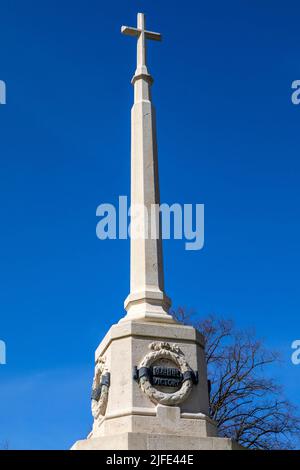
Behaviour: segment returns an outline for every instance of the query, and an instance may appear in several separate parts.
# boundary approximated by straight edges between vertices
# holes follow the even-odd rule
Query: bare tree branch
[[[219,319],[212,315],[202,321],[192,322],[190,316],[183,307],[172,313],[178,321],[186,324],[191,324],[204,335],[208,375],[211,385],[210,402],[209,400],[210,415],[217,423],[220,436],[233,438],[246,448],[253,449],[294,449],[300,433],[300,419],[296,407],[284,398],[282,387],[268,374],[269,366],[279,362],[279,353],[265,349],[263,342],[257,339],[254,332],[236,330],[232,321]]]

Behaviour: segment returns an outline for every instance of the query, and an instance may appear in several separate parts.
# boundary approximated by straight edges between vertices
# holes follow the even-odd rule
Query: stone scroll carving
[[[143,359],[136,370],[136,378],[142,391],[146,394],[153,403],[174,406],[179,404],[185,401],[192,390],[193,384],[197,383],[197,376],[187,362],[183,353],[177,345],[164,342],[154,342],[149,345],[150,352]],[[154,386],[153,373],[154,370],[162,371],[167,375],[175,372],[175,374],[180,379],[166,379],[156,380],[156,383],[172,387],[175,383],[180,388],[172,393],[168,393],[158,389]],[[176,369],[163,367],[158,366],[166,361],[176,366]]]
[[[110,382],[110,375],[107,369],[106,365],[106,361],[105,357],[100,356],[97,360],[95,367],[95,373],[93,381],[91,403],[92,414],[95,420],[101,416],[105,415],[108,399],[109,390]]]

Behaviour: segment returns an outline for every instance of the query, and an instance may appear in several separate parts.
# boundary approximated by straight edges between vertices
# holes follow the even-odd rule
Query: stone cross
[[[166,295],[164,289],[164,278],[162,254],[162,246],[160,222],[159,217],[156,218],[158,236],[152,238],[149,227],[149,216],[152,212],[152,208],[160,204],[158,170],[158,160],[156,134],[155,111],[151,101],[151,87],[153,80],[147,69],[146,56],[146,39],[161,40],[161,34],[145,30],[145,15],[138,12],[137,28],[122,26],[121,32],[127,35],[137,37],[137,67],[132,82],[134,89],[134,104],[131,111],[131,209],[144,207],[147,211],[139,211],[138,217],[131,213],[130,270],[130,293],[124,304],[127,314],[121,321],[133,320],[142,320],[168,322],[174,322],[168,312],[170,305],[170,300]],[[137,225],[148,236],[133,237]]]
[[[158,41],[162,41],[162,37],[160,33],[153,32],[145,30],[145,15],[142,13],[138,13],[137,20],[137,28],[125,26],[122,26],[121,31],[123,34],[136,37],[138,38],[137,45],[137,74],[143,73],[148,74],[146,61],[147,57],[146,50],[146,39],[150,39]]]

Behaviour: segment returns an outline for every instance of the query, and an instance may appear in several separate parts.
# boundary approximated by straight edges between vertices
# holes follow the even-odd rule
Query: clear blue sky
[[[7,106],[0,106],[0,186],[1,190],[0,275],[0,338],[7,343],[7,366],[0,366],[0,441],[8,440],[12,449],[68,448],[74,441],[87,435],[91,427],[90,400],[94,350],[110,326],[123,315],[123,302],[129,291],[129,241],[99,241],[95,234],[97,205],[103,202],[116,203],[119,195],[129,195],[131,78],[134,71],[136,41],[120,34],[121,24],[135,25],[137,11],[145,11],[150,29],[164,33],[164,43],[149,44],[149,66],[154,77],[153,98],[157,109],[161,192],[162,202],[205,203],[205,248],[199,252],[185,251],[183,241],[167,241],[164,245],[167,291],[176,306],[184,305],[203,315],[213,313],[234,319],[239,327],[254,327],[267,344],[282,351],[284,361],[278,372],[289,397],[300,404],[298,388],[300,368],[290,364],[290,343],[300,337],[299,298],[300,235],[299,148],[300,106],[291,105],[291,82],[300,78],[300,55],[299,2],[274,0],[164,1],[120,0],[101,2],[94,0],[2,0],[0,20],[0,79],[7,82]]]

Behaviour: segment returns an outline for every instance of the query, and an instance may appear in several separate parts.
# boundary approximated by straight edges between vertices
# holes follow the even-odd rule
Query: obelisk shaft
[[[144,14],[138,14],[138,24],[137,33],[138,38],[137,51],[137,67],[132,82],[134,89],[134,104],[131,111],[131,222],[130,293],[125,302],[125,308],[127,312],[125,319],[143,319],[157,321],[172,321],[172,317],[168,313],[170,302],[164,291],[164,277],[161,234],[159,217],[153,218],[155,210],[160,203],[155,111],[151,101],[151,87],[153,80],[147,69],[146,58],[146,41],[148,33],[145,29]],[[153,230],[153,223],[156,219],[157,229]],[[155,35],[158,33],[149,33],[149,39],[151,34]],[[156,233],[156,238],[152,235]]]

